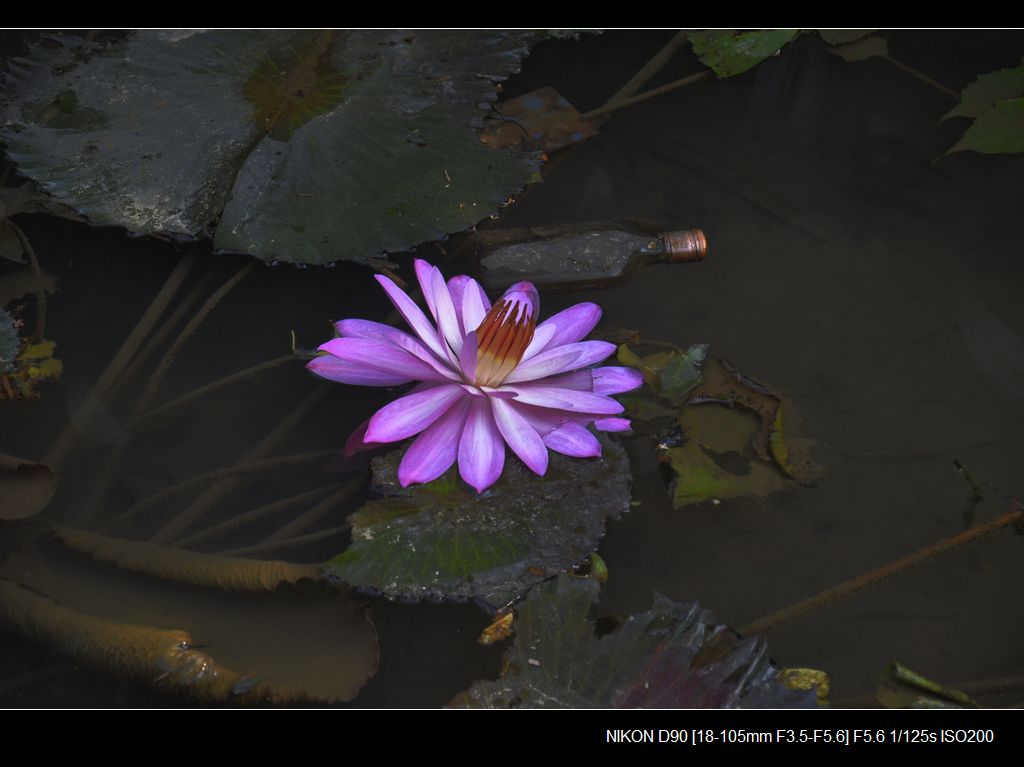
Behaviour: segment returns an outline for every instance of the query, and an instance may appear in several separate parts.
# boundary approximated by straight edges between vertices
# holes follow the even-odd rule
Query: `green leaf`
[[[959,104],[943,116],[942,121],[954,117],[977,117],[993,109],[999,101],[1016,98],[1024,95],[1024,63],[1023,65],[1010,69],[1005,69],[980,75],[976,80],[964,88]]]
[[[0,123],[0,136],[23,172],[41,182],[58,202],[72,206],[94,223],[118,225],[136,232],[189,237],[212,233],[217,248],[251,253],[267,261],[325,263],[346,259],[363,262],[383,251],[398,251],[473,226],[524,185],[540,165],[537,154],[485,146],[477,129],[486,113],[478,104],[495,99],[494,81],[515,71],[537,33],[493,31],[274,31],[218,30],[200,33],[140,32],[106,47],[63,36],[57,48],[39,46],[12,70]]]
[[[785,489],[784,478],[773,464],[760,458],[753,450],[752,443],[759,428],[759,421],[753,414],[713,404],[687,406],[680,415],[679,421],[687,440],[682,446],[663,449],[662,454],[676,474],[671,491],[673,507],[677,509],[699,502],[749,496],[764,496]]]
[[[748,70],[767,58],[777,54],[784,45],[794,38],[799,30],[764,30],[738,33],[730,30],[691,32],[689,38],[698,57],[720,77],[732,76]]]
[[[374,483],[389,495],[371,502],[352,515],[352,545],[328,564],[326,574],[355,586],[394,598],[465,599],[476,598],[495,608],[504,606],[543,579],[585,561],[597,547],[608,517],[615,518],[630,508],[630,478],[628,461],[622,446],[601,435],[603,458],[577,459],[551,453],[547,475],[538,478],[510,454],[501,480],[482,497],[461,485],[455,469],[434,482],[402,490],[395,478],[402,451],[395,451],[373,461]]]
[[[820,29],[816,31],[824,41],[830,45],[834,46],[843,45],[860,39],[869,35],[876,30],[872,29],[849,30],[847,29]]]
[[[1012,153],[1024,153],[1024,97],[996,102],[995,108],[978,116],[957,144],[946,153],[968,150],[989,154]]]
[[[655,393],[677,406],[682,404],[692,390],[701,380],[702,370],[709,348],[709,344],[694,344],[684,352],[660,352],[641,358],[632,351],[626,344],[619,346],[617,357],[621,364],[640,370],[648,384]]]
[[[516,607],[515,642],[505,654],[503,676],[496,681],[478,681],[453,701],[454,706],[476,708],[776,708],[815,707],[815,691],[792,691],[776,680],[779,670],[768,658],[766,642],[758,637],[742,639],[725,626],[715,625],[710,614],[695,603],[679,604],[657,594],[651,610],[627,618],[611,632],[599,638],[588,615],[599,594],[599,584],[592,580],[563,575],[533,589],[524,602]]]
[[[883,57],[888,55],[887,43],[883,38],[875,37],[866,37],[846,44],[833,47],[828,50],[850,62],[860,61],[875,57]]]

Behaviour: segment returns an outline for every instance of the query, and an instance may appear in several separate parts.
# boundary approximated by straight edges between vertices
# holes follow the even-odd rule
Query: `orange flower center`
[[[530,313],[529,306],[524,303],[502,299],[492,306],[477,330],[477,362],[475,384],[482,386],[498,386],[518,365],[534,335],[536,320]]]

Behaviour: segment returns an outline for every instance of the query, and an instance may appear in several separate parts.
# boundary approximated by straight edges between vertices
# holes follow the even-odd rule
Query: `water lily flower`
[[[497,481],[503,470],[507,445],[536,475],[546,474],[549,449],[573,457],[600,457],[601,444],[587,426],[607,431],[628,431],[629,421],[618,416],[625,408],[609,396],[638,388],[644,381],[638,370],[618,366],[594,367],[617,350],[614,344],[597,340],[583,341],[600,320],[601,310],[595,303],[579,303],[537,324],[540,296],[529,281],[512,285],[493,306],[477,281],[463,274],[445,281],[439,269],[421,260],[415,261],[415,271],[433,321],[388,276],[375,277],[416,336],[384,324],[360,319],[343,320],[335,324],[339,337],[324,343],[307,368],[322,378],[349,384],[389,387],[419,381],[410,392],[379,410],[365,425],[365,433],[353,436],[366,444],[396,442],[418,435],[404,454],[397,475],[402,486],[433,481],[457,462],[462,479],[481,493]]]

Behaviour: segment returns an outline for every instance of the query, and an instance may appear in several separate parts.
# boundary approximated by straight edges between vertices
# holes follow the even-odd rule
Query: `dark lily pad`
[[[748,70],[775,54],[796,36],[798,30],[776,30],[737,32],[730,30],[717,30],[690,33],[689,38],[697,56],[721,78],[739,74]]]
[[[886,40],[878,37],[861,37],[844,44],[836,44],[828,50],[850,62],[860,61],[875,57],[883,57],[888,55],[888,49]]]
[[[835,46],[847,44],[865,37],[877,30],[871,29],[821,29],[816,31],[827,44]]]
[[[353,699],[378,666],[377,636],[363,605],[348,592],[319,583],[317,567],[213,557],[61,529],[56,535],[40,535],[0,563],[0,629],[17,633],[73,658],[77,662],[165,692],[209,703],[268,703],[345,701]]]
[[[16,520],[31,517],[43,510],[49,503],[58,488],[58,476],[50,466],[25,460],[4,454],[0,454],[0,496],[3,500],[0,504],[0,520]]]
[[[477,599],[489,608],[501,608],[544,579],[583,562],[596,549],[605,529],[605,521],[628,511],[631,499],[629,464],[622,446],[601,435],[603,458],[577,459],[551,453],[547,475],[539,478],[509,454],[502,479],[483,497],[461,486],[454,471],[431,483],[402,490],[395,479],[401,450],[373,460],[374,481],[389,497],[370,502],[352,516],[352,545],[327,565],[326,576],[396,599]]]
[[[741,638],[726,626],[715,624],[710,613],[696,603],[680,604],[656,594],[652,610],[625,619],[612,632],[598,638],[588,614],[599,595],[599,583],[564,574],[532,590],[526,600],[516,608],[515,641],[505,655],[503,676],[496,681],[478,681],[453,701],[453,706],[477,708],[775,708],[816,707],[814,691],[791,690],[776,679],[780,670],[768,659],[766,642],[759,638]]]
[[[114,44],[93,44],[71,37],[57,38],[55,47],[37,46],[26,60],[14,61],[4,82],[7,103],[0,116],[0,136],[22,171],[95,223],[119,225],[136,232],[190,237],[214,231],[217,248],[251,253],[267,261],[325,263],[343,259],[363,261],[383,251],[400,251],[476,224],[525,184],[540,165],[537,155],[485,146],[477,130],[485,112],[477,106],[496,98],[494,83],[516,70],[537,33],[496,31],[273,31],[219,30],[194,33],[142,31]]]

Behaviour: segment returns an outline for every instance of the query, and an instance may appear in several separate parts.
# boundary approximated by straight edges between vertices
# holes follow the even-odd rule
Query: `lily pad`
[[[319,583],[317,567],[210,557],[198,564],[203,555],[163,549],[157,552],[157,565],[150,567],[135,544],[66,530],[38,537],[0,563],[0,628],[25,636],[73,658],[78,663],[173,694],[210,702],[238,704],[351,701],[376,669],[378,654],[375,631],[362,604],[348,593]],[[211,578],[224,581],[229,591],[209,583]],[[179,565],[168,564],[183,553]]]
[[[502,479],[483,497],[461,487],[453,471],[431,483],[401,489],[395,478],[402,451],[395,451],[373,460],[374,484],[387,494],[386,498],[371,501],[352,516],[352,544],[327,564],[326,574],[356,587],[397,599],[476,599],[490,609],[502,608],[541,580],[583,562],[597,547],[608,517],[617,518],[631,506],[629,462],[622,447],[601,434],[603,458],[579,459],[552,453],[547,474],[539,478],[509,455]]]
[[[724,625],[716,625],[710,613],[695,603],[680,604],[656,594],[652,610],[626,618],[613,631],[598,638],[588,614],[599,595],[599,584],[591,580],[562,575],[534,589],[517,608],[516,639],[505,655],[503,676],[496,681],[478,681],[453,701],[453,706],[473,708],[776,708],[815,707],[815,691],[791,690],[776,679],[780,670],[768,659],[766,642],[759,638],[741,638]]]
[[[720,77],[727,77],[739,74],[748,70],[777,53],[796,36],[799,30],[761,30],[745,32],[737,32],[730,30],[702,31],[690,33],[689,38],[697,56]]]
[[[701,380],[702,370],[709,348],[709,344],[694,344],[684,352],[661,352],[641,358],[626,345],[620,346],[617,355],[618,360],[624,365],[640,370],[648,384],[655,393],[677,406],[682,405],[693,389]]]
[[[135,232],[190,237],[212,232],[216,248],[250,253],[268,261],[323,263],[346,259],[363,262],[383,251],[397,251],[473,226],[524,185],[539,166],[538,155],[485,146],[477,130],[485,111],[478,106],[496,98],[494,82],[516,71],[537,33],[498,31],[280,31],[220,30],[192,33],[141,31],[113,44],[96,44],[72,37],[50,38],[51,46],[36,46],[27,59],[14,62],[4,83],[7,103],[0,117],[0,135],[21,171],[40,182],[52,196],[97,223],[119,225]]]
[[[875,57],[883,57],[888,55],[887,43],[885,39],[877,37],[863,37],[850,42],[829,48],[829,52],[837,55],[849,62],[860,61]]]
[[[817,31],[821,38],[827,43],[834,46],[846,44],[860,39],[869,35],[876,30],[872,29],[819,29]]]
[[[989,154],[1014,153],[1024,153],[1024,96],[1017,98],[998,101],[994,107],[977,117],[957,144],[946,153],[968,150]]]
[[[942,120],[957,117],[967,117],[976,118],[994,108],[999,101],[1017,98],[1024,95],[1024,63],[1018,67],[1000,70],[980,75],[976,80],[965,87],[961,94],[961,99],[957,106],[943,116]]]
[[[675,475],[671,491],[673,507],[677,509],[699,502],[749,496],[764,496],[785,489],[785,480],[774,464],[757,456],[752,448],[759,425],[757,418],[750,413],[718,405],[687,406],[680,415],[679,422],[686,437],[685,443],[678,447],[661,448],[659,457],[669,463]]]
[[[58,477],[50,466],[25,460],[4,454],[0,454],[0,496],[3,500],[0,510],[0,519],[7,520],[24,519],[33,516],[43,510],[49,503],[58,488]]]

